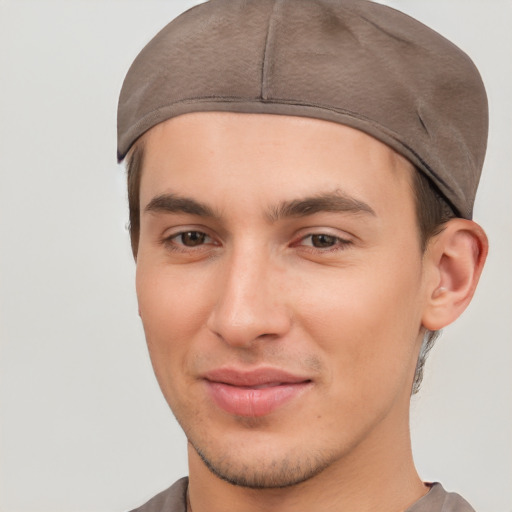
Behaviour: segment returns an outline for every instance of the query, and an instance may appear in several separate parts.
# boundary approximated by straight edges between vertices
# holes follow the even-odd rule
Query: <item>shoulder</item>
[[[156,495],[143,505],[131,511],[132,512],[186,512],[186,495],[188,484],[188,478],[184,477],[177,481],[172,486]]]
[[[440,483],[433,483],[429,492],[409,508],[408,508],[406,512],[475,512],[472,506],[462,497],[459,494],[451,492],[447,492]]]

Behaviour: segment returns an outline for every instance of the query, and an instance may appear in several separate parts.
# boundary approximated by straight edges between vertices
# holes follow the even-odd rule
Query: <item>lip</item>
[[[312,385],[312,381],[307,377],[292,374],[283,370],[274,368],[260,368],[248,371],[242,371],[232,368],[221,368],[208,372],[203,376],[209,394],[215,404],[227,413],[239,416],[257,417],[269,414],[305,392]]]

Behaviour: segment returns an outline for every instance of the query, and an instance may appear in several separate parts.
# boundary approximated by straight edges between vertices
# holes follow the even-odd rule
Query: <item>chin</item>
[[[316,476],[328,467],[334,461],[334,455],[318,454],[313,455],[294,450],[290,453],[269,455],[260,453],[244,454],[239,451],[233,450],[228,455],[224,452],[221,456],[209,453],[207,449],[201,449],[191,442],[192,446],[208,469],[217,477],[233,485],[253,489],[269,489],[284,488],[300,484]]]

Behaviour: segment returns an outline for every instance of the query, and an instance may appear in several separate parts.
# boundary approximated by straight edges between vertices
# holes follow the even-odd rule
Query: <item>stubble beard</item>
[[[291,487],[302,483],[318,475],[330,465],[335,457],[318,454],[314,456],[302,452],[298,447],[294,457],[287,456],[262,463],[256,460],[251,465],[237,461],[232,461],[226,457],[221,458],[210,456],[189,439],[191,445],[207,468],[217,477],[233,485],[251,489],[275,489]]]
[[[223,442],[217,445],[217,440],[206,433],[196,424],[186,420],[192,416],[201,417],[200,411],[195,409],[196,414],[189,414],[198,404],[188,406],[168,401],[169,405],[174,415],[187,437],[189,443],[209,471],[218,478],[233,485],[250,489],[274,489],[285,488],[298,485],[311,479],[321,473],[339,458],[340,450],[306,444],[298,442],[296,446],[287,449],[280,453],[276,453],[269,457],[262,453],[260,458],[256,452],[244,460],[242,453],[237,453],[236,448],[222,450]],[[302,360],[301,372],[308,375],[317,375],[322,373],[322,363],[315,356],[305,356]],[[263,429],[268,426],[266,418],[246,418],[238,417],[237,421],[240,427],[248,432]],[[196,367],[201,367],[201,363],[196,363]]]

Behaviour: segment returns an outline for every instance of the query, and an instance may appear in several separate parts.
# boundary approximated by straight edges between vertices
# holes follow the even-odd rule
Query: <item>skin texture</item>
[[[137,293],[152,364],[165,397],[189,439],[190,497],[193,511],[236,510],[330,510],[343,505],[344,510],[403,510],[427,491],[413,466],[408,425],[411,384],[424,328],[438,329],[457,318],[470,300],[486,254],[486,237],[473,222],[456,219],[422,252],[419,245],[409,163],[385,145],[358,130],[324,121],[283,116],[224,113],[187,114],[156,126],[144,136],[145,157],[141,186],[141,228],[137,267]],[[207,378],[210,372],[228,367],[241,373],[264,368],[283,370],[308,383],[290,399],[268,413],[254,416],[227,412],[212,399]],[[308,197],[310,210],[291,207]]]

